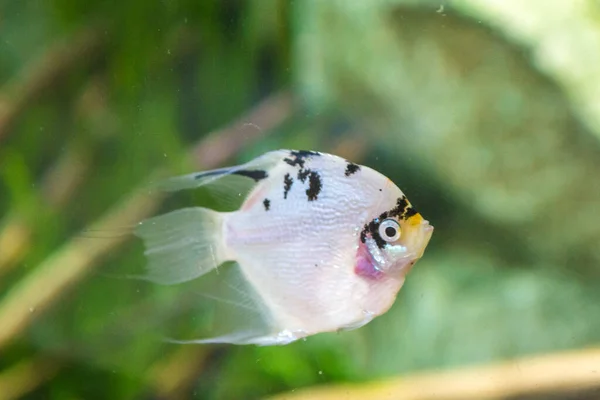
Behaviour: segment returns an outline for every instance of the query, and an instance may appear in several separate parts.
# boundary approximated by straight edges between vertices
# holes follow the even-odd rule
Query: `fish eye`
[[[396,241],[400,238],[401,232],[400,225],[396,220],[392,219],[386,219],[380,224],[379,229],[379,233],[382,239],[388,242],[392,242]]]

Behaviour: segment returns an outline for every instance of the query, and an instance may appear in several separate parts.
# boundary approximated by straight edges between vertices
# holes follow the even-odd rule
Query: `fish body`
[[[309,151],[281,150],[268,153],[244,165],[175,178],[170,184],[171,190],[206,185],[235,175],[257,182],[237,211],[221,213],[203,208],[189,209],[175,212],[142,222],[137,232],[145,240],[149,259],[149,279],[161,283],[177,283],[197,278],[227,261],[236,261],[230,296],[222,299],[245,311],[247,322],[242,322],[223,335],[194,341],[268,345],[288,343],[316,333],[358,328],[389,309],[403,284],[405,276],[422,255],[434,228],[416,212],[403,193],[392,181],[373,169],[355,164],[334,155]]]

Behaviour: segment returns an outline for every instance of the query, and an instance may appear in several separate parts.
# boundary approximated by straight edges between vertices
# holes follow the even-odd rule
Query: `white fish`
[[[266,345],[285,344],[317,333],[359,328],[389,309],[414,263],[421,257],[434,228],[416,212],[403,193],[392,181],[373,169],[355,164],[333,155],[310,151],[277,150],[267,153],[243,165],[173,178],[164,182],[167,190],[189,189],[230,179],[244,179],[255,183],[239,210],[231,212],[219,212],[205,208],[186,208],[143,221],[136,229],[136,234],[144,240],[149,261],[146,279],[163,284],[176,284],[196,279],[229,261],[235,261],[217,276],[226,285],[205,295],[219,300],[238,314],[222,314],[223,321],[228,320],[230,328],[213,337],[188,341],[196,343],[225,343]]]

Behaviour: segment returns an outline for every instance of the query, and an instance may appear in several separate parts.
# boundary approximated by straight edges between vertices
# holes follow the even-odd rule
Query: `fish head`
[[[355,270],[357,274],[373,278],[378,278],[383,276],[404,277],[423,254],[431,238],[434,228],[422,215],[415,210],[401,191],[393,185],[396,190],[388,191],[385,198],[380,201],[370,220],[364,226],[359,239]]]

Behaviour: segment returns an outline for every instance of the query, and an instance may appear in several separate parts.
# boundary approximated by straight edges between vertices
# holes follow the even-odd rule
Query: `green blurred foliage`
[[[266,97],[282,89],[291,90],[299,101],[291,115],[266,137],[243,148],[229,163],[238,163],[275,148],[300,148],[333,151],[338,143],[355,137],[361,148],[357,160],[380,170],[395,181],[437,229],[425,257],[411,274],[391,311],[360,330],[316,336],[281,348],[205,346],[190,369],[191,377],[173,398],[250,399],[302,387],[340,381],[363,381],[417,370],[492,361],[537,352],[546,352],[595,344],[600,340],[597,233],[599,218],[591,212],[597,201],[597,136],[581,123],[574,107],[552,78],[541,73],[524,50],[462,8],[441,16],[431,2],[422,8],[403,1],[374,2],[253,0],[129,2],[56,0],[45,2],[9,1],[0,4],[0,107],[11,102],[15,83],[27,78],[47,49],[60,42],[69,44],[85,31],[98,32],[99,51],[68,66],[66,73],[33,96],[0,140],[0,228],[17,215],[33,227],[31,241],[16,265],[0,276],[0,303],[45,260],[144,181],[161,164],[174,173],[189,172],[192,167],[184,151],[212,131],[231,122]],[[164,333],[198,334],[210,324],[211,315],[200,310],[193,289],[163,289],[110,275],[134,271],[145,265],[140,243],[132,242],[108,254],[74,287],[62,294],[58,302],[37,315],[34,323],[0,351],[0,374],[20,361],[43,356],[57,361],[58,372],[24,396],[31,399],[148,399],[163,395],[154,371],[176,353],[181,346],[160,341]],[[57,162],[71,153],[81,155],[81,181],[71,195],[59,205],[50,201],[45,179]],[[200,190],[166,202],[163,210],[191,203],[220,207],[219,200]],[[87,232],[90,241],[127,233],[127,227],[117,226],[109,232]],[[532,176],[541,170],[547,180]]]

